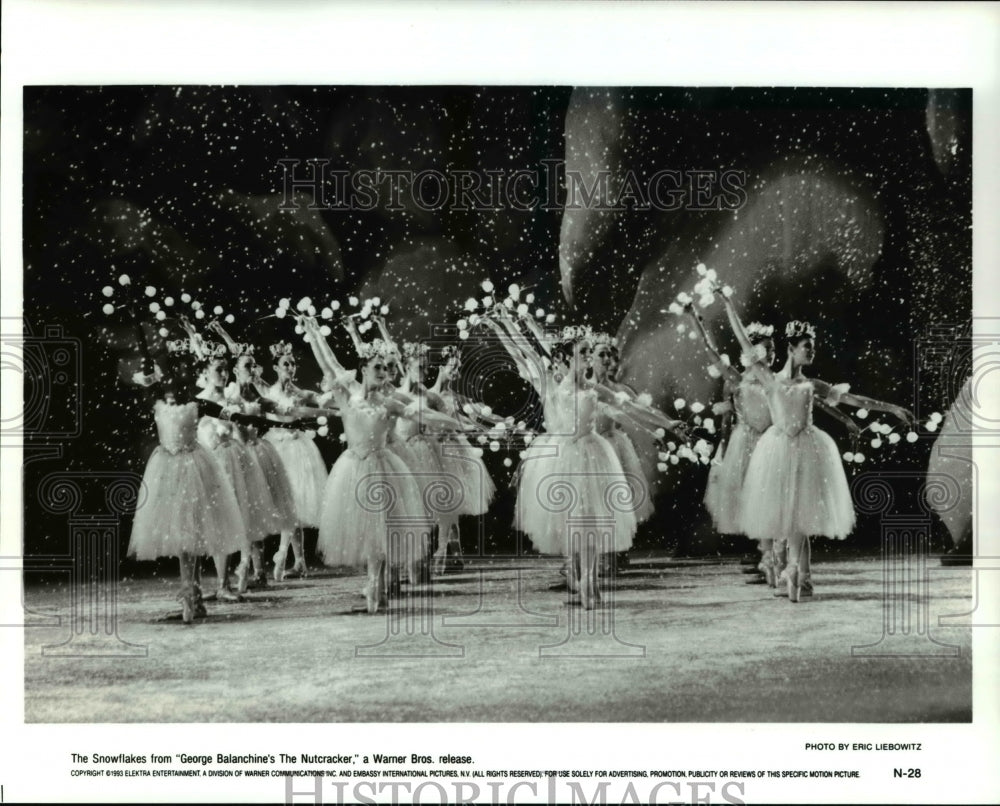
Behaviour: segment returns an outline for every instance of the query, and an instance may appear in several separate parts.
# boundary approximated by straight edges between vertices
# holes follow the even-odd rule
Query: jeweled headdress
[[[790,339],[796,339],[805,336],[811,338],[815,338],[816,334],[815,328],[808,322],[795,320],[787,323],[785,331],[785,336]]]
[[[765,325],[760,322],[756,321],[749,324],[746,329],[747,335],[752,339],[757,339],[772,338],[774,331],[773,325]]]
[[[398,355],[395,345],[380,338],[376,338],[371,342],[363,342],[358,345],[358,353],[360,358],[365,361],[369,361],[373,358],[378,357],[385,359]]]
[[[617,347],[617,338],[612,336],[608,333],[604,332],[592,332],[592,338],[594,349],[601,345],[605,345],[609,347]]]
[[[407,361],[411,360],[418,357],[426,357],[429,351],[429,346],[419,342],[405,342],[403,346],[403,355]]]
[[[592,328],[588,325],[569,325],[564,327],[560,337],[561,341],[578,341],[584,339],[593,339],[594,335]]]
[[[282,340],[269,346],[269,350],[273,358],[278,359],[284,355],[291,355],[293,352],[293,345],[290,343]]]

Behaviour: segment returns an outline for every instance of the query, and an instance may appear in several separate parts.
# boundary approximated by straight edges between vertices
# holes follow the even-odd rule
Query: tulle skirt
[[[633,495],[636,507],[634,512],[637,523],[641,523],[649,519],[654,511],[653,504],[645,474],[633,442],[623,430],[615,428],[601,435],[611,444],[633,489]]]
[[[735,427],[731,435],[721,462],[711,465],[704,500],[704,504],[712,519],[716,531],[721,534],[741,534],[742,527],[739,513],[742,488],[751,457],[762,434],[740,422]]]
[[[481,457],[482,450],[471,445],[465,436],[456,434],[448,437],[442,444],[442,462],[446,473],[459,480],[462,492],[462,499],[458,509],[459,515],[481,515],[487,512],[496,492],[496,487]]]
[[[327,468],[320,453],[313,440],[300,431],[283,428],[271,428],[264,437],[275,446],[285,470],[294,501],[294,509],[299,526],[314,527],[318,525],[323,492],[327,479]]]
[[[749,462],[741,491],[739,509],[741,532],[753,539],[786,539],[795,534],[843,539],[852,531],[855,521],[855,513],[840,455],[836,445],[830,436],[815,426],[809,426],[792,437],[772,425],[760,438]]]
[[[416,482],[421,492],[424,507],[433,517],[449,514],[456,515],[461,514],[465,494],[461,479],[445,467],[439,444],[423,434],[408,438],[404,444],[414,460],[410,466],[414,473]]]
[[[607,440],[593,433],[574,440],[559,436],[543,436],[536,439],[525,453],[519,480],[515,527],[527,534],[538,551],[545,554],[568,555],[571,551],[569,529],[572,525],[569,519],[610,518],[610,523],[600,528],[599,550],[610,552],[624,551],[631,547],[637,523],[634,511],[639,502],[633,497],[634,480],[627,479],[615,451]]]
[[[231,439],[219,443],[209,451],[217,460],[233,490],[246,528],[247,539],[252,541],[261,540],[273,531],[271,527],[277,525],[277,512],[262,470],[255,457],[243,443]]]
[[[420,487],[401,459],[389,449],[376,450],[363,457],[349,449],[340,456],[331,471],[325,487],[319,525],[317,552],[327,566],[360,565],[391,553],[397,563],[426,555],[429,520],[424,509]],[[390,526],[394,545],[390,546]]]
[[[274,534],[295,528],[297,520],[294,496],[285,468],[275,447],[271,442],[263,439],[257,439],[246,444],[248,450],[261,469],[269,497],[263,528],[267,529],[266,534]]]
[[[141,495],[134,519],[128,554],[142,560],[178,556],[183,552],[198,555],[230,554],[245,548],[247,543],[244,521],[231,486],[218,463],[208,451],[199,445],[190,451],[173,454],[161,447],[155,449],[146,466],[143,481],[145,496]]]

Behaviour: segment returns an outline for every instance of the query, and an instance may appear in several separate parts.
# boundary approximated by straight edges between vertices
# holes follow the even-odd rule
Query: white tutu
[[[297,519],[294,495],[283,463],[273,443],[264,439],[253,439],[246,444],[251,455],[260,467],[270,496],[270,503],[266,517],[267,534],[276,534],[286,530],[294,529],[297,524]]]
[[[637,523],[641,523],[649,519],[654,512],[654,506],[644,471],[641,464],[638,454],[632,441],[624,431],[618,428],[612,428],[601,434],[610,443],[616,454],[629,481],[633,486],[633,496],[636,508],[634,513]]]
[[[771,425],[771,416],[766,391],[762,384],[746,376],[737,388],[733,398],[737,415],[737,422],[732,432],[721,461],[713,463],[710,470],[704,500],[706,508],[711,516],[716,530],[721,534],[740,534],[742,528],[739,512],[742,487],[750,459],[760,437]]]
[[[289,428],[273,427],[264,436],[275,448],[285,469],[287,479],[293,495],[295,511],[299,526],[314,527],[318,525],[323,492],[327,477],[327,469],[322,457],[312,438],[301,431]]]
[[[445,472],[460,483],[462,492],[462,501],[458,509],[459,515],[481,515],[487,512],[496,492],[496,487],[481,457],[482,450],[471,445],[466,437],[460,434],[449,434],[441,444],[442,462]]]
[[[641,479],[627,478],[611,444],[594,432],[597,404],[596,391],[577,390],[567,378],[549,398],[546,404],[546,426],[555,433],[537,438],[525,453],[520,475],[515,526],[529,536],[535,548],[542,553],[566,555],[573,551],[572,541],[577,534],[597,533],[599,550],[607,552],[624,551],[631,547],[637,524],[635,512],[638,502],[633,496],[635,486]],[[589,530],[588,521],[594,524]]]
[[[712,518],[715,529],[721,534],[741,534],[742,526],[739,513],[742,488],[750,460],[761,434],[740,422],[735,427],[726,446],[724,456],[721,462],[711,465],[704,500],[705,506]]]
[[[319,525],[317,552],[327,565],[358,565],[387,556],[391,562],[401,564],[426,555],[430,521],[423,505],[421,490],[408,466],[387,447],[387,435],[394,422],[377,395],[372,402],[363,397],[363,389],[353,378],[353,373],[345,372],[338,375],[334,393],[340,411],[349,448],[338,458],[325,485]]]
[[[148,460],[143,479],[143,488],[134,518],[128,554],[142,561],[188,553],[196,555],[239,552],[246,544],[245,526],[234,493],[219,464],[196,440],[197,404],[193,402],[179,406],[157,401],[154,411],[161,442]]]
[[[771,396],[775,423],[759,439],[749,462],[742,486],[739,509],[741,531],[752,539],[784,539],[796,534],[844,539],[854,527],[855,514],[839,450],[830,436],[812,424],[812,385],[806,381],[795,383],[781,382]]]

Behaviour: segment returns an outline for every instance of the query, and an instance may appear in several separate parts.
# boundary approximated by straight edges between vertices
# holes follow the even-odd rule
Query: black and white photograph
[[[307,802],[746,802],[820,799],[824,787],[853,802],[948,802],[950,759],[962,759],[980,776],[964,797],[986,803],[996,750],[996,587],[990,565],[993,420],[997,327],[978,249],[997,251],[980,163],[996,167],[995,141],[974,140],[974,122],[996,118],[996,88],[981,94],[973,80],[798,80],[705,79],[582,70],[499,79],[453,71],[407,77],[408,56],[393,53],[395,69],[361,81],[352,70],[243,78],[229,70],[71,78],[54,70],[4,86],[6,172],[19,161],[20,176],[4,176],[4,552],[18,608],[5,610],[6,639],[18,645],[16,730],[58,748],[41,764],[51,797],[132,801],[150,798]],[[548,13],[601,17],[607,4],[562,3]],[[384,21],[397,4],[374,4],[371,19]],[[363,12],[348,3],[344,19],[355,31]],[[11,783],[8,799],[43,800]]]

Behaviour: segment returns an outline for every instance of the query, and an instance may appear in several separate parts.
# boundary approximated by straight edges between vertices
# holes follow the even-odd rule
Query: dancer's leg
[[[800,561],[808,538],[804,535],[798,533],[790,536],[787,541],[788,551],[788,562],[784,572],[786,581],[788,595],[791,602],[798,602],[800,597]]]
[[[179,557],[181,588],[179,597],[182,604],[182,621],[188,625],[194,621],[196,605],[195,596],[195,569],[193,556],[183,551]]]
[[[776,563],[774,553],[774,539],[762,539],[760,542],[760,549],[762,556],[759,566],[760,571],[764,574],[767,585],[773,589],[776,585],[777,574]]]
[[[274,577],[275,581],[282,581],[286,574],[287,553],[292,540],[293,535],[296,530],[282,530],[280,534],[280,541],[278,551],[273,555],[274,569]]]
[[[218,601],[242,601],[242,597],[231,590],[228,573],[228,553],[218,553],[213,556],[218,578],[216,597]],[[247,573],[250,567],[241,562],[237,569],[238,588],[242,593],[246,588]]]
[[[801,595],[810,596],[813,594],[813,585],[811,579],[811,537],[805,536],[799,559],[799,564]]]
[[[304,545],[304,535],[303,530],[300,526],[291,533],[291,544],[294,560],[292,568],[286,576],[291,575],[305,577],[308,575]]]

